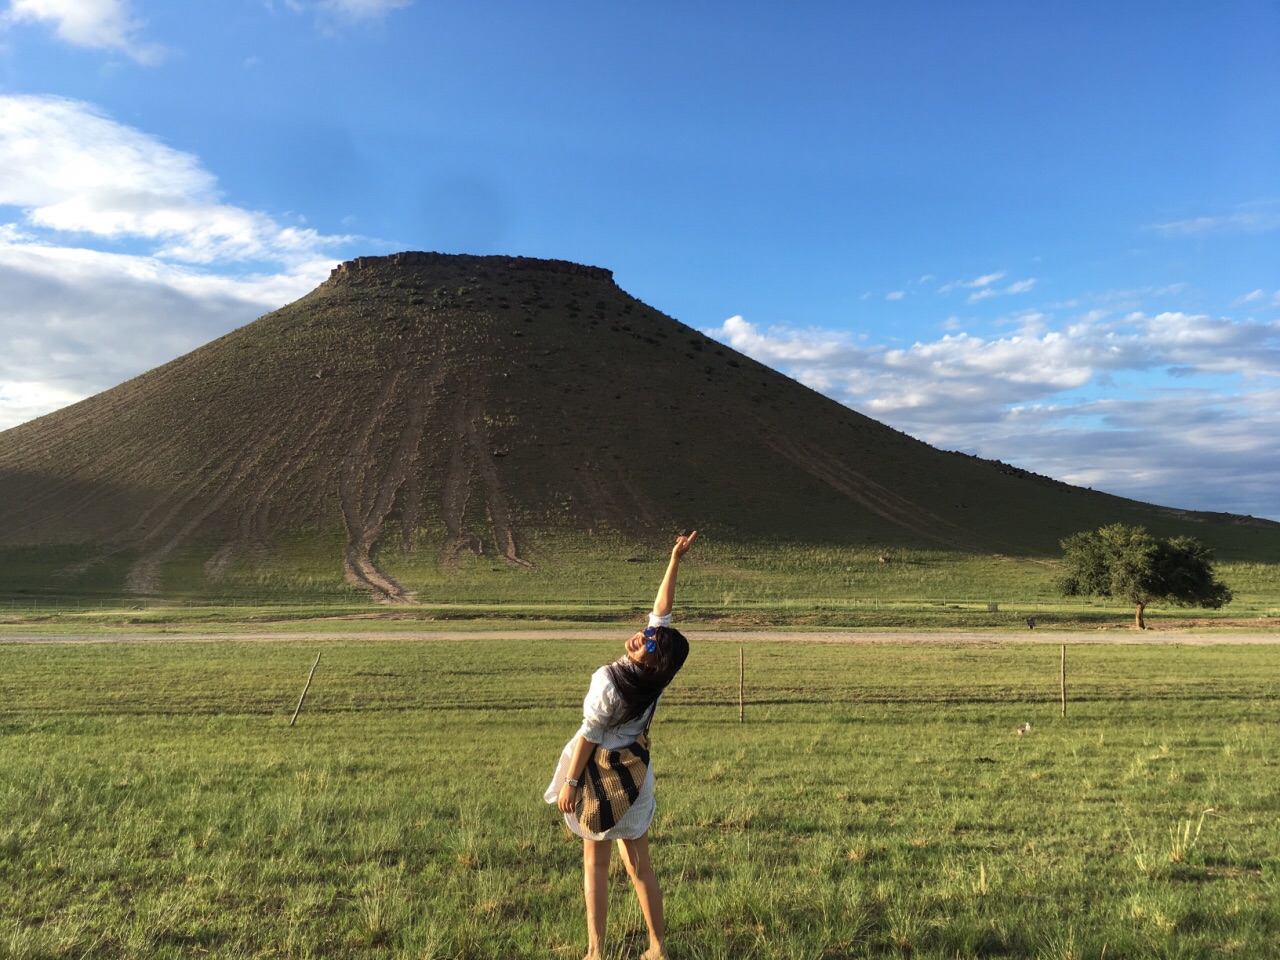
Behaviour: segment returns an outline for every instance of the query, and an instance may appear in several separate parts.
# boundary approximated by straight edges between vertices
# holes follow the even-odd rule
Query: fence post
[[[290,728],[294,725],[302,707],[303,702],[311,684],[313,676],[320,661],[321,655],[319,652],[310,672],[301,694],[296,708],[289,724]]]
[[[745,722],[744,702],[745,676],[745,668],[744,649],[740,646],[739,710],[740,714],[740,723]]]
[[[1066,645],[1062,643],[1061,650],[1060,684],[1061,694],[1061,716],[1065,718],[1067,713],[1066,671]]]

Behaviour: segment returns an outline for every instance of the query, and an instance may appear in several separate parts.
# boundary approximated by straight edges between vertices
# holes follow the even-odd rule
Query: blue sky
[[[310,291],[340,259],[412,249],[554,257],[609,267],[627,292],[873,417],[941,447],[1001,459],[1063,480],[1163,504],[1280,518],[1280,14],[1275,3],[1028,4],[1024,3],[443,3],[426,0],[221,0],[215,5],[126,0],[0,0],[0,430],[105,389]]]

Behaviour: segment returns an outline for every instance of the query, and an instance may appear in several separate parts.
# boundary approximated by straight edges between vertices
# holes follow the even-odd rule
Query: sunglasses
[[[652,626],[644,629],[643,634],[645,641],[645,648],[646,652],[651,654],[656,652],[657,648],[656,637],[656,632],[657,628]]]

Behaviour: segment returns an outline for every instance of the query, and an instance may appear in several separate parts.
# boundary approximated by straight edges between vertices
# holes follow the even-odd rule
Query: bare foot
[[[670,960],[669,956],[664,946],[652,947],[642,955],[642,960]]]

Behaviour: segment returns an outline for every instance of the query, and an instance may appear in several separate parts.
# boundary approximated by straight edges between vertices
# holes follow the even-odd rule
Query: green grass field
[[[680,605],[686,619],[705,624],[753,626],[1022,630],[1029,615],[1044,629],[1090,629],[1132,624],[1133,608],[1119,602],[1061,598],[1054,585],[1061,569],[1045,561],[930,551],[893,551],[891,563],[879,564],[880,551],[780,545],[757,549],[700,541],[681,586]],[[387,565],[417,591],[417,604],[377,606],[353,589],[320,589],[321,577],[243,572],[227,580],[225,596],[198,591],[187,597],[129,598],[107,589],[100,595],[67,595],[39,590],[12,592],[24,576],[38,580],[48,574],[38,563],[23,564],[21,552],[0,553],[0,581],[12,591],[0,594],[0,631],[7,624],[37,625],[50,631],[164,625],[177,629],[222,625],[235,630],[267,623],[295,623],[301,629],[316,629],[315,621],[382,613],[407,625],[478,619],[595,623],[634,620],[649,585],[660,580],[666,553],[614,543],[577,555],[573,563],[549,563],[530,570],[473,558],[448,572],[426,561],[409,571]],[[1233,602],[1217,611],[1155,605],[1146,612],[1150,625],[1181,624],[1190,619],[1234,625],[1280,617],[1280,564],[1218,563],[1217,573],[1236,593]],[[342,630],[360,629],[349,621]]]
[[[1274,957],[1280,950],[1280,648],[1272,646],[1069,646],[1069,716],[1059,717],[1057,646],[747,644],[747,723],[737,720],[738,645],[696,641],[693,655],[665,701],[654,730],[659,809],[651,837],[664,889],[674,958],[1018,957],[1067,958]],[[578,958],[584,947],[579,846],[540,798],[561,746],[574,730],[588,676],[618,645],[589,642],[318,641],[0,645],[0,955],[17,958],[232,957]],[[644,945],[643,923],[619,869],[610,922],[611,957],[636,957]],[[297,726],[287,722],[316,653],[323,659]]]
[[[871,546],[848,548],[780,543],[741,543],[700,539],[681,587],[681,607],[704,622],[719,619],[745,624],[957,629],[1019,627],[1026,616],[1035,616],[1046,625],[1091,626],[1132,619],[1132,609],[1122,604],[1062,599],[1055,586],[1061,567],[1049,560]],[[101,623],[124,619],[236,621],[255,615],[271,619],[297,619],[379,609],[363,593],[343,584],[333,560],[342,547],[336,541],[329,552],[283,549],[268,563],[238,562],[215,585],[198,574],[209,551],[179,551],[166,569],[164,597],[130,597],[122,587],[130,559],[122,555],[91,569],[101,579],[91,591],[81,583],[74,592],[56,573],[79,557],[75,551],[0,549],[0,623],[58,615],[88,623],[97,612],[112,611]],[[574,549],[555,558],[531,551],[537,565],[529,570],[484,557],[466,556],[454,566],[441,565],[437,550],[381,558],[386,569],[413,591],[418,603],[395,608],[422,619],[471,617],[603,621],[633,617],[638,602],[662,576],[667,550],[602,536],[577,540]],[[1193,617],[1240,619],[1280,616],[1280,564],[1236,561],[1216,564],[1218,575],[1235,593],[1234,601],[1216,612],[1156,606],[1149,611],[1155,621]]]

